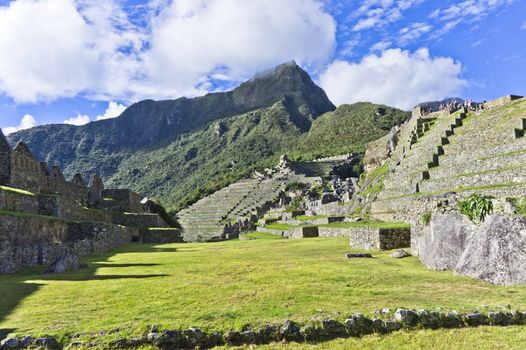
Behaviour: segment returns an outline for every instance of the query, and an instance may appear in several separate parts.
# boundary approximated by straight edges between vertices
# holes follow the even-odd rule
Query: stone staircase
[[[526,100],[518,100],[500,108],[472,114],[465,122],[461,133],[450,137],[451,143],[444,146],[444,153],[441,159],[439,167],[430,169],[428,178],[420,183],[420,190],[425,193],[443,192],[456,189],[479,188],[483,191],[491,191],[493,187],[498,188],[520,186],[526,182],[526,139],[522,137],[517,138],[517,123],[524,125],[526,110]]]
[[[397,146],[397,148],[403,147],[403,151],[399,154],[400,158],[391,165],[391,172],[384,182],[384,190],[377,196],[380,200],[392,197],[401,196],[420,192],[420,185],[421,181],[428,179],[430,170],[439,166],[440,160],[444,153],[444,145],[451,143],[450,138],[455,133],[456,129],[462,126],[462,121],[466,118],[466,114],[462,112],[458,112],[447,116],[436,118],[431,115],[429,117],[417,119],[408,136],[408,140]]]
[[[265,211],[267,211],[273,203],[276,203],[279,199],[280,194],[286,187],[285,182],[272,179],[264,179],[259,185],[259,186],[249,193],[228,213],[227,218],[235,221],[242,220],[253,215],[259,216]]]

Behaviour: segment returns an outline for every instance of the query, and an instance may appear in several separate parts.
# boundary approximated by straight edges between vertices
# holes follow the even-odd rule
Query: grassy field
[[[343,257],[349,250],[347,239],[267,239],[268,235],[258,233],[251,236],[254,240],[201,244],[136,245],[121,248],[110,254],[93,255],[84,259],[87,268],[59,275],[40,275],[40,269],[29,270],[12,276],[0,276],[0,330],[33,335],[51,334],[62,338],[70,334],[117,330],[107,337],[112,338],[142,333],[151,324],[172,328],[198,327],[207,331],[239,330],[246,326],[293,319],[300,322],[313,317],[331,317],[341,319],[353,312],[369,313],[384,307],[432,308],[436,307],[451,308],[463,311],[487,305],[491,307],[510,305],[526,310],[526,288],[497,286],[446,272],[435,272],[424,269],[416,258],[394,259],[389,257],[389,252],[375,252],[375,259],[349,260]],[[371,349],[397,347],[413,336],[401,332],[385,337],[372,336],[362,339],[340,340],[318,346],[345,349],[358,342]],[[417,332],[411,347],[419,348],[418,339],[434,342],[444,348],[448,338],[483,343],[480,329],[466,330]],[[505,337],[510,349],[515,339],[526,340],[526,328],[488,328],[488,334]],[[286,345],[283,349],[296,349],[299,345]]]

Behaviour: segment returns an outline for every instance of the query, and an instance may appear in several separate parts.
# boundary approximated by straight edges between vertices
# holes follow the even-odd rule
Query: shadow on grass
[[[137,244],[135,245],[130,245],[123,247],[118,248],[113,254],[120,253],[148,253],[152,252],[155,253],[164,252],[168,253],[181,252],[191,251],[191,250],[175,248],[173,247],[160,247],[159,245],[149,244]]]
[[[90,264],[98,267],[96,268],[116,268],[137,267],[147,267],[158,266],[161,264],[153,263],[148,263],[134,264],[136,263],[128,264],[115,264],[110,262],[108,263],[103,263],[98,262]]]
[[[71,271],[61,274],[41,274],[45,267],[41,266],[26,269],[13,275],[8,275],[0,276],[0,323],[6,320],[9,316],[23,300],[39,290],[46,283],[30,282],[31,281],[88,281],[105,280],[128,279],[142,279],[169,276],[165,274],[146,274],[142,275],[134,274],[126,274],[125,270],[121,275],[114,274],[110,275],[97,275],[96,273],[99,268],[124,268],[158,266],[161,264],[153,263],[146,263],[114,264],[111,259],[115,254],[122,253],[173,252],[178,252],[177,248],[164,248],[153,245],[132,245],[119,248],[111,252],[87,256],[84,260],[88,262],[87,266],[75,271]],[[9,327],[4,329],[0,328],[0,339],[5,338],[9,333],[17,331]]]

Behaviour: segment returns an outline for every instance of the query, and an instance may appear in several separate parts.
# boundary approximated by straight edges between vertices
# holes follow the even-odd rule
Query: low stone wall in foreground
[[[268,324],[262,327],[240,331],[229,331],[225,333],[206,333],[195,327],[183,330],[175,329],[161,329],[156,326],[152,326],[149,332],[132,338],[120,338],[104,343],[101,337],[87,343],[70,338],[66,340],[67,344],[61,344],[53,337],[34,338],[30,336],[16,337],[8,337],[0,343],[0,349],[25,349],[37,347],[52,349],[57,349],[77,347],[86,347],[110,349],[137,348],[145,346],[152,346],[162,349],[208,349],[220,346],[248,346],[281,342],[318,343],[340,338],[359,337],[371,334],[387,334],[401,330],[435,329],[450,329],[485,326],[526,326],[526,312],[520,311],[500,311],[484,313],[476,312],[462,314],[455,311],[441,312],[430,310],[397,309],[394,313],[371,319],[359,313],[355,313],[349,316],[343,322],[335,319],[326,319],[319,321],[314,321],[304,324],[289,320],[276,324]]]

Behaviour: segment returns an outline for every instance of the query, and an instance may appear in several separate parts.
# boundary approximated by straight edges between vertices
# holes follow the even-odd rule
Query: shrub
[[[428,211],[422,214],[422,223],[426,226],[428,226],[431,220],[431,212]]]
[[[516,209],[517,210],[517,214],[522,215],[526,215],[526,197],[520,199],[518,198],[514,198],[510,200],[510,201]]]
[[[300,196],[296,196],[285,209],[286,212],[291,212],[299,210],[303,202],[303,198]]]
[[[478,194],[473,194],[459,202],[458,206],[461,213],[467,216],[473,222],[480,222],[484,221],[485,217],[493,210],[493,205],[490,197],[486,196],[482,196]]]
[[[317,200],[321,199],[323,192],[323,188],[320,186],[314,186],[308,191],[308,195],[311,200]]]
[[[289,183],[286,187],[285,191],[300,191],[305,189],[309,186],[305,183],[299,182],[296,181],[296,182]]]

